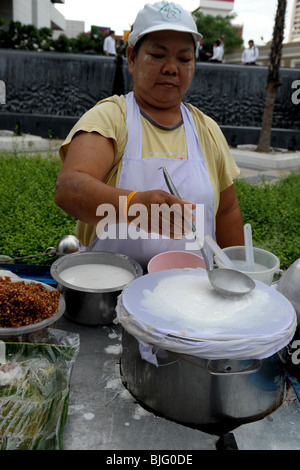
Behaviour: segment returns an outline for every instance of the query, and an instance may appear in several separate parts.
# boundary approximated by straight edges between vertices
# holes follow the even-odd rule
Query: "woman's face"
[[[191,34],[178,32],[167,30],[148,34],[141,45],[137,54],[133,53],[133,46],[128,46],[128,57],[129,71],[133,75],[135,96],[139,104],[145,104],[165,109],[180,105],[181,102],[192,80],[195,67],[195,61],[194,42]]]

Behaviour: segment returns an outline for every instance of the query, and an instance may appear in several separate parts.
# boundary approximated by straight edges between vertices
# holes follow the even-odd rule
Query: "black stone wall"
[[[19,131],[47,137],[51,131],[53,137],[64,138],[72,126],[82,114],[100,100],[112,94],[113,90],[113,82],[115,71],[115,64],[113,58],[96,56],[56,53],[46,53],[3,50],[0,49],[0,80],[4,80],[6,87],[6,105],[0,105],[0,128]]]
[[[0,128],[19,131],[47,137],[50,132],[53,137],[64,138],[78,118],[98,101],[116,92],[129,92],[132,88],[132,80],[125,60],[122,70],[116,68],[114,58],[99,56],[56,53],[26,52],[0,49],[0,80],[4,81],[6,86],[6,104],[0,104]],[[267,67],[250,67],[220,64],[197,64],[194,79],[185,98],[219,123],[230,145],[257,143],[261,126],[264,106],[267,75]],[[300,79],[300,70],[290,69],[281,69],[280,77],[282,84],[277,93],[273,120],[272,145],[292,149],[300,149],[300,105],[294,104],[291,97],[295,90],[291,88],[294,81]]]

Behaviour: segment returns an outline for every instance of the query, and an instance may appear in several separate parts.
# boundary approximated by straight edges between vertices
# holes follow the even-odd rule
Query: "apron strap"
[[[142,126],[139,108],[137,104],[134,96],[134,92],[131,92],[126,95],[126,112],[127,134],[126,155],[131,159],[136,159],[138,160],[142,158]],[[134,125],[131,124],[134,123]]]

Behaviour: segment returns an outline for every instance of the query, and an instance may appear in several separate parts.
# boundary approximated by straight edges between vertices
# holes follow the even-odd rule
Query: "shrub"
[[[252,227],[253,241],[254,245],[272,252],[279,257],[282,269],[287,269],[294,261],[300,257],[300,171],[296,171],[291,173],[288,177],[282,178],[274,182],[268,182],[263,180],[258,184],[252,184],[242,179],[236,182],[236,191],[240,204],[243,217],[244,223],[250,223]]]
[[[0,247],[0,254],[9,256],[13,258],[42,253],[50,246],[56,247],[58,242],[62,236],[74,233],[75,221],[55,205],[54,200],[55,183],[61,166],[61,162],[58,157],[50,154],[45,158],[40,156],[31,157],[24,155],[5,154],[0,157],[1,166],[0,181],[1,232]],[[27,264],[46,264],[49,259],[43,257],[24,260]]]
[[[107,35],[95,26],[91,26],[91,33],[80,33],[74,38],[69,38],[64,34],[60,34],[56,40],[52,36],[53,31],[49,28],[37,28],[33,25],[25,25],[18,21],[10,21],[7,29],[1,28],[5,22],[0,17],[0,48],[16,49],[30,51],[53,51],[67,53],[92,53],[102,55],[104,54],[103,49],[104,40]]]

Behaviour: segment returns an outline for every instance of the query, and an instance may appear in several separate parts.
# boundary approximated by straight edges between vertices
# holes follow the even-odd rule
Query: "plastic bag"
[[[50,342],[46,344],[18,343],[8,343],[0,342],[0,450],[58,450],[63,448],[62,436],[68,410],[69,386],[72,368],[79,349],[79,335],[55,329],[50,329]]]

